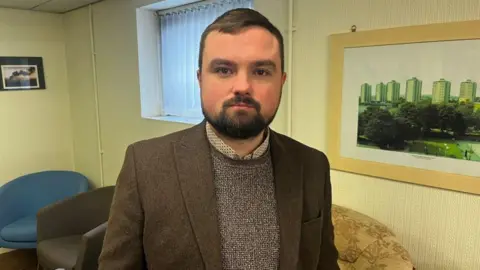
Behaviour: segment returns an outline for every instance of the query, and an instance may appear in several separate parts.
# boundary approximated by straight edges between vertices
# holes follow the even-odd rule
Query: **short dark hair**
[[[284,70],[284,43],[282,34],[266,17],[259,12],[248,8],[236,8],[226,12],[214,20],[204,31],[201,37],[199,55],[199,69],[201,70],[203,62],[203,53],[205,45],[205,41],[209,33],[213,31],[218,31],[222,33],[226,33],[235,34],[246,28],[254,26],[264,28],[274,35],[279,43],[282,73]]]

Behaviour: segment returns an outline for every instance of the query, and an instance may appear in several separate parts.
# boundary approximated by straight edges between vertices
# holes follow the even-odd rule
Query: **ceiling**
[[[0,7],[27,10],[39,11],[55,13],[64,13],[84,6],[93,3],[98,2],[103,0],[0,0]]]

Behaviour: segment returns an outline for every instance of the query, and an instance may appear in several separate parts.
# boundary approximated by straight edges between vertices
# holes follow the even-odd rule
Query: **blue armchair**
[[[71,171],[42,171],[21,176],[0,187],[0,247],[14,249],[31,248],[35,248],[37,243],[37,213],[41,208],[83,192],[88,191],[89,187],[88,179],[80,173]]]

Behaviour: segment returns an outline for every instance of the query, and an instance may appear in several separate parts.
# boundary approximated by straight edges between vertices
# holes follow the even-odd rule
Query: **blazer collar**
[[[174,154],[176,159],[178,179],[182,192],[188,214],[204,263],[205,269],[210,270],[218,270],[222,269],[221,246],[221,241],[217,218],[215,189],[213,179],[213,169],[208,140],[206,136],[205,125],[205,121],[193,127],[176,143],[174,143]]]
[[[302,164],[295,158],[296,151],[287,145],[287,139],[282,135],[272,131],[271,142],[271,147],[272,161],[274,173],[277,203],[280,228],[280,260],[279,269],[284,270],[297,269],[299,254],[301,230],[303,202],[303,171]]]
[[[215,189],[213,179],[214,175],[210,151],[210,145],[206,137],[205,121],[191,128],[180,141],[174,144],[174,151],[177,164],[178,178],[187,210],[205,266],[206,270],[222,269],[221,258],[221,240],[217,218]],[[270,129],[270,148],[274,174],[280,229],[280,246],[279,270],[286,270],[295,269],[298,262],[303,201],[303,190],[302,165],[291,156],[295,154],[284,142],[286,138]]]

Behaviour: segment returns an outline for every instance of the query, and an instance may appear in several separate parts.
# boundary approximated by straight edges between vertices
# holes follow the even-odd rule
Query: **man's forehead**
[[[210,33],[206,38],[204,52],[205,56],[209,58],[240,58],[245,60],[256,61],[259,59],[270,59],[274,60],[279,54],[279,47],[278,42],[274,36],[271,33],[264,29],[258,28],[251,28],[232,34],[215,31]]]
[[[243,29],[234,33],[227,33],[218,31],[213,31],[208,34],[206,39],[206,43],[214,44],[218,42],[249,42],[268,43],[272,46],[275,45],[279,45],[274,35],[267,30],[263,28],[259,27],[249,27],[244,29]]]

